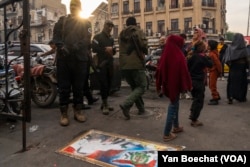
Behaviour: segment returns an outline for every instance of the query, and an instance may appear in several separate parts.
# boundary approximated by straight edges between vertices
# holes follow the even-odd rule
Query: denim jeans
[[[168,111],[165,125],[164,134],[166,136],[168,136],[170,133],[172,129],[172,126],[177,127],[179,127],[179,118],[178,120],[179,114],[179,94],[177,100],[173,103],[170,102],[169,106],[168,107]]]

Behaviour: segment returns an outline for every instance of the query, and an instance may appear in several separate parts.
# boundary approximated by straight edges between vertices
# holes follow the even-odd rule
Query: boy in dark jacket
[[[203,107],[204,103],[205,92],[206,78],[207,80],[206,72],[206,68],[211,68],[213,64],[211,60],[204,52],[206,49],[206,45],[203,41],[199,41],[194,44],[192,49],[192,53],[188,58],[188,65],[189,71],[191,76],[193,89],[192,88],[191,92],[193,99],[192,104],[190,109],[191,111],[189,119],[192,119],[191,126],[197,127],[198,126],[202,126],[203,124],[202,122],[198,121],[198,118]]]

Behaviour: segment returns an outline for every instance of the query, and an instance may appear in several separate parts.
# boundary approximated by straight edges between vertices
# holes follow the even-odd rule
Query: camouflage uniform
[[[130,25],[121,32],[119,36],[119,51],[120,69],[121,67],[123,77],[125,78],[127,82],[130,86],[132,90],[130,94],[127,98],[120,106],[125,113],[124,115],[129,119],[129,112],[130,108],[133,106],[134,102],[139,111],[138,114],[142,114],[145,112],[144,103],[142,97],[145,91],[146,85],[146,79],[144,63],[144,54],[147,54],[147,49],[148,49],[146,36],[145,35],[140,28],[135,25]],[[139,48],[141,53],[141,58],[138,54],[135,46],[131,40],[131,35],[134,35],[136,39],[138,48]]]

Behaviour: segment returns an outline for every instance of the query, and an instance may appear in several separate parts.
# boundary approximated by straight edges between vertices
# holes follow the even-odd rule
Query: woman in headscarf
[[[163,138],[165,142],[169,141],[177,137],[174,133],[182,132],[184,127],[179,126],[178,114],[179,110],[179,96],[181,92],[190,91],[192,86],[190,76],[188,70],[186,61],[182,51],[182,48],[184,44],[184,40],[182,37],[175,35],[170,35],[167,39],[166,43],[159,62],[158,68],[156,72],[156,88],[158,93],[162,93],[170,99],[170,103],[168,107],[168,111],[166,121],[164,132],[164,136]],[[172,129],[173,126],[173,131]]]
[[[207,46],[207,44],[205,40],[206,39],[206,35],[203,30],[197,27],[196,28],[195,26],[193,35],[192,40],[189,45],[187,51],[187,58],[191,57],[193,53],[194,47],[197,43],[202,42],[206,45],[204,46]],[[205,47],[203,51],[202,49],[202,54],[204,54],[206,52],[207,48]]]
[[[229,67],[229,73],[227,85],[227,92],[228,104],[232,104],[234,99],[238,100],[240,102],[244,102],[246,101],[247,91],[247,87],[248,83],[247,78],[247,68],[249,68],[249,55],[247,51],[246,44],[243,35],[239,33],[236,33],[233,38],[232,43],[227,49],[224,57],[224,61]]]

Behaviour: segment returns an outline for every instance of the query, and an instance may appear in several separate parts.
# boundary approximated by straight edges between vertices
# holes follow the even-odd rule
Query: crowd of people
[[[195,27],[191,42],[187,43],[185,34],[175,35],[173,34],[160,38],[160,42],[162,50],[155,77],[156,81],[156,91],[160,94],[164,95],[170,99],[167,111],[167,115],[163,137],[164,141],[169,141],[177,137],[176,133],[182,132],[184,129],[180,124],[178,119],[179,115],[179,105],[181,97],[186,94],[191,93],[192,103],[190,107],[190,125],[194,127],[202,126],[204,124],[198,119],[204,106],[205,88],[208,84],[212,97],[208,104],[211,105],[218,105],[221,98],[217,88],[217,80],[225,78],[223,68],[226,63],[229,67],[229,72],[227,84],[227,92],[228,104],[232,104],[234,99],[240,102],[245,102],[247,93],[247,69],[249,69],[250,60],[244,39],[242,34],[236,33],[230,46],[227,46],[224,42],[224,38],[220,38],[220,42],[213,40],[207,40],[206,35],[201,28]],[[83,96],[86,96],[90,105],[96,102],[99,98],[94,98],[90,92],[88,84],[90,68],[92,67],[97,75],[100,83],[100,94],[102,102],[100,108],[103,114],[107,115],[114,109],[108,101],[114,71],[113,66],[113,57],[117,52],[114,41],[111,34],[114,25],[112,21],[106,20],[102,31],[95,35],[91,40],[92,32],[90,21],[79,18],[78,13],[81,9],[81,2],[78,0],[71,0],[70,5],[71,14],[61,17],[55,25],[53,32],[53,41],[56,47],[56,60],[60,110],[61,114],[60,123],[63,127],[69,125],[69,118],[68,114],[71,92],[73,95],[72,104],[73,102],[74,119],[80,122],[85,122],[86,118],[82,111]],[[145,63],[145,55],[148,54],[148,45],[146,36],[138,26],[135,17],[128,17],[126,20],[126,27],[120,32],[118,40],[119,46],[119,62],[122,75],[131,88],[131,92],[127,97],[119,106],[126,120],[130,120],[130,110],[134,103],[138,110],[138,116],[146,113],[143,98],[146,88]],[[97,59],[97,63],[93,63],[91,52],[96,53]]]
[[[156,74],[156,88],[157,92],[162,92],[171,100],[167,110],[167,115],[163,140],[168,141],[175,139],[177,135],[175,134],[184,131],[183,127],[179,125],[178,117],[179,105],[179,95],[189,91],[191,92],[192,102],[190,109],[190,114],[189,118],[191,121],[191,126],[196,127],[203,126],[203,123],[198,119],[204,106],[205,90],[206,86],[208,86],[210,90],[212,98],[209,101],[208,105],[218,105],[221,98],[220,94],[217,88],[217,80],[224,80],[224,63],[229,67],[229,71],[227,83],[227,89],[226,89],[228,104],[232,104],[234,99],[240,102],[246,102],[248,82],[247,78],[249,74],[250,66],[250,53],[247,49],[246,43],[242,34],[238,33],[234,34],[232,44],[228,46],[228,45],[224,43],[224,38],[220,37],[219,42],[215,40],[207,40],[205,34],[202,29],[195,27],[191,42],[184,44],[186,38],[186,34],[179,34],[183,39],[178,41],[178,36],[174,35],[170,35],[166,37],[166,42]],[[183,64],[182,59],[186,62]]]

